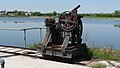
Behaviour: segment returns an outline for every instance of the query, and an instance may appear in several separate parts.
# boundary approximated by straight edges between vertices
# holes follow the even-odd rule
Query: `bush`
[[[88,48],[88,52],[89,56],[93,57],[94,58],[98,58],[106,60],[120,60],[120,51],[118,50],[116,50],[112,48],[105,48],[96,47],[92,48]]]
[[[106,68],[106,65],[102,63],[97,63],[93,65],[92,68]]]
[[[29,46],[29,48],[34,49],[38,49],[36,48],[40,46],[44,43],[40,42],[38,43],[34,43],[34,44]]]

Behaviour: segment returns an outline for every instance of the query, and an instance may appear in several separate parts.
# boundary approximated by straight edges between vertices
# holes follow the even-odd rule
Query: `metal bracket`
[[[65,49],[67,48],[69,41],[69,36],[66,36],[63,43],[61,47],[63,53],[65,53]]]

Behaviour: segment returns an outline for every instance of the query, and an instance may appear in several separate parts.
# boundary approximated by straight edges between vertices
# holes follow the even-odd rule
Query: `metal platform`
[[[65,53],[62,52],[60,45],[56,45],[50,46],[45,48],[43,53],[41,54],[45,55],[54,56],[65,58],[73,58],[77,56],[81,56],[85,57],[86,55],[86,47],[87,49],[86,44],[80,44],[82,45],[69,46],[65,51]],[[39,47],[39,52],[43,52],[42,51],[41,49],[40,51],[41,47]],[[54,48],[54,46],[55,46],[55,47]]]

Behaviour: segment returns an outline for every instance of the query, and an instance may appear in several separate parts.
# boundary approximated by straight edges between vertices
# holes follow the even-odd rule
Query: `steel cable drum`
[[[59,18],[59,22],[58,23],[60,28],[65,31],[70,31],[74,30],[78,22],[77,21],[77,14],[73,13],[69,11],[66,11],[62,13]]]

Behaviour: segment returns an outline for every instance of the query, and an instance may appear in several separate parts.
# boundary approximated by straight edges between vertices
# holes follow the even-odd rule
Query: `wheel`
[[[65,31],[70,31],[74,30],[75,26],[76,28],[77,20],[77,14],[67,11],[66,11],[62,13],[59,18],[59,23],[58,23],[61,29]]]

